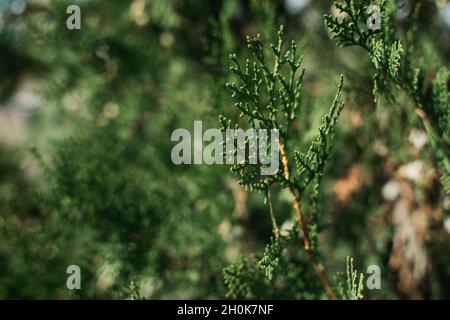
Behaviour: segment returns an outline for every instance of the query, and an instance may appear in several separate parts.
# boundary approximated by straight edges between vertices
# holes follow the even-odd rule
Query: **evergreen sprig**
[[[341,98],[343,83],[343,76],[341,78],[336,96],[328,114],[322,118],[321,125],[318,130],[318,134],[311,144],[307,152],[302,152],[296,151],[295,153],[296,167],[298,176],[302,178],[304,184],[299,188],[302,190],[309,184],[312,179],[321,177],[324,171],[325,164],[331,153],[333,145],[335,128],[338,119],[344,105]],[[299,182],[301,179],[295,179]]]
[[[277,237],[272,237],[270,244],[267,245],[263,253],[258,253],[247,258],[241,258],[236,262],[224,269],[224,278],[227,289],[227,297],[232,298],[239,298],[252,299],[264,297],[268,297],[277,299],[284,298],[313,299],[324,298],[323,289],[315,279],[316,276],[308,264],[308,262],[303,260],[298,250],[298,226],[294,226],[292,229],[286,230]]]
[[[416,28],[412,28],[407,35],[407,41],[406,50],[398,38],[392,22],[396,9],[396,5],[385,0],[380,2],[381,22],[381,29],[373,31],[368,29],[365,23],[364,9],[372,2],[368,0],[360,1],[346,0],[342,2],[335,3],[336,8],[347,18],[342,19],[325,14],[325,24],[329,29],[331,38],[335,40],[340,46],[359,46],[368,52],[376,71],[373,77],[374,81],[374,92],[375,102],[378,102],[381,92],[391,102],[395,101],[392,91],[393,87],[401,89],[408,94],[415,106],[415,111],[419,117],[428,136],[438,164],[442,172],[441,180],[445,191],[450,195],[450,104],[448,84],[449,80],[449,70],[443,66],[435,75],[433,81],[427,81],[426,71],[422,68],[415,66],[413,50],[414,46],[413,41]],[[412,19],[417,19],[421,4],[417,2]]]
[[[356,1],[352,0],[345,0],[342,2],[335,2],[334,4],[336,8],[343,17],[343,18],[331,15],[325,15],[325,24],[331,32],[331,37],[342,47],[354,45],[358,45],[368,50],[369,43],[375,34],[381,33],[380,30],[371,30],[366,27],[366,8],[373,2],[369,0]],[[387,1],[383,0],[380,5],[381,10],[385,8]]]
[[[363,299],[363,291],[364,287],[363,280],[364,282],[364,277],[363,273],[359,273],[354,267],[353,262],[353,258],[347,257],[346,266],[346,271],[345,278],[339,285],[338,291],[341,298],[345,300],[358,300]]]
[[[283,27],[281,26],[278,33],[278,41],[270,46],[270,50],[265,50],[261,37],[247,38],[247,45],[255,60],[247,59],[242,67],[236,55],[231,55],[232,66],[230,70],[238,77],[238,83],[234,82],[226,84],[232,93],[232,97],[237,100],[235,106],[241,115],[252,128],[277,129],[280,134],[279,145],[283,170],[278,170],[277,175],[260,177],[259,172],[259,165],[250,165],[248,157],[244,163],[233,166],[231,170],[240,178],[240,184],[248,188],[269,194],[269,187],[274,184],[279,184],[289,191],[303,236],[304,248],[312,264],[329,296],[335,298],[334,294],[322,264],[318,260],[316,241],[318,226],[317,216],[315,210],[311,210],[308,222],[301,211],[301,198],[307,187],[314,181],[314,188],[313,197],[317,197],[321,180],[326,162],[332,149],[335,125],[343,106],[342,98],[343,76],[341,78],[335,98],[328,114],[323,117],[317,137],[313,140],[307,152],[295,151],[296,175],[291,175],[287,145],[295,138],[292,134],[292,126],[301,108],[302,102],[301,93],[305,69],[299,69],[303,58],[298,52],[296,44],[291,42],[288,50],[284,50],[285,42]],[[265,257],[258,263],[264,268],[266,276],[271,280],[274,269],[278,266],[277,258],[273,258],[274,253],[278,254],[282,251],[281,240],[277,238],[266,248]],[[233,127],[230,120],[221,115],[220,120],[224,130]],[[277,227],[274,225],[274,235],[278,237]],[[238,122],[233,126],[238,129]],[[311,230],[314,236],[308,235]],[[246,139],[246,148],[249,146]],[[237,153],[237,148],[232,152]],[[313,204],[317,199],[312,199]]]

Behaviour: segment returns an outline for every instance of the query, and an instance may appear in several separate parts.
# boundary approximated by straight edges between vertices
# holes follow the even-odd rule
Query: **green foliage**
[[[283,244],[279,237],[277,240],[272,239],[270,244],[266,246],[264,251],[263,258],[259,262],[260,267],[264,270],[266,276],[270,281],[273,277],[273,272],[276,270],[280,263],[280,259],[281,253],[283,249]]]
[[[450,29],[441,17],[443,1],[406,1],[405,8],[398,8],[393,0],[379,2],[382,9],[381,30],[368,30],[366,6],[377,1],[340,1],[336,9],[327,1],[310,1],[304,8],[293,8],[290,1],[258,0],[112,0],[80,1],[82,31],[66,29],[68,0],[26,1],[26,9],[20,16],[0,11],[0,299],[214,299],[218,298],[299,299],[324,299],[332,297],[321,279],[337,273],[348,255],[357,257],[358,266],[380,265],[382,289],[364,291],[364,299],[421,298],[449,298],[450,267],[448,229],[449,213],[448,198],[438,179],[449,190],[449,85]],[[171,133],[178,128],[192,129],[193,120],[203,120],[203,129],[216,127],[218,114],[223,128],[278,129],[283,150],[278,174],[262,177],[259,165],[243,163],[230,168],[218,165],[174,165],[171,161]],[[329,284],[340,299],[362,298],[361,277],[348,259],[346,276]],[[73,263],[81,267],[82,290],[68,290],[66,268]],[[411,163],[423,167],[411,178],[401,174]],[[415,269],[414,277],[398,277]],[[419,147],[410,138],[417,134]]]
[[[132,300],[142,300],[142,298],[139,291],[139,288],[135,281],[131,281],[129,287],[129,299]]]
[[[276,238],[272,238],[271,242],[266,247],[263,254],[241,259],[224,269],[224,278],[227,289],[227,297],[233,298],[250,299],[271,298],[278,299],[282,298],[311,299],[325,298],[323,290],[317,280],[317,276],[313,272],[310,265],[299,249],[299,243],[297,227],[286,231],[286,233]]]
[[[240,113],[240,117],[245,117],[247,123],[253,128],[278,129],[283,143],[287,144],[292,137],[292,126],[301,107],[301,89],[305,70],[300,68],[303,57],[298,54],[296,44],[292,41],[289,49],[283,52],[283,47],[285,42],[283,28],[282,26],[278,33],[278,42],[270,46],[273,60],[272,65],[269,65],[271,60],[265,56],[262,42],[259,36],[247,39],[248,47],[256,61],[251,62],[247,59],[242,69],[235,54],[230,57],[233,65],[230,69],[240,79],[240,84],[230,83],[226,85],[232,92],[232,97],[239,101],[234,104]],[[335,99],[328,115],[323,118],[318,137],[312,142],[307,154],[295,152],[298,173],[301,175],[307,171],[309,174],[302,186],[294,179],[297,188],[302,191],[313,178],[323,173],[325,162],[331,152],[334,128],[343,105],[341,98],[343,79],[342,76]],[[277,182],[286,186],[293,182],[286,180],[281,169],[276,176],[262,179],[258,176],[259,166],[254,164],[247,172],[248,165],[248,158],[247,163],[233,166],[232,171],[241,177],[240,184],[255,190],[264,191],[272,184]],[[221,115],[220,120],[223,126],[223,130],[231,128],[231,122]]]
[[[377,103],[380,92],[385,93],[391,102],[395,99],[391,89],[391,85],[401,89],[409,95],[418,113],[430,140],[431,145],[442,173],[442,181],[445,191],[450,195],[450,155],[449,150],[450,142],[449,138],[450,126],[450,106],[448,82],[449,78],[449,72],[444,66],[437,72],[434,81],[426,81],[426,72],[423,68],[415,66],[414,36],[418,30],[412,28],[406,38],[408,42],[405,50],[397,37],[393,22],[396,9],[393,1],[381,0],[380,7],[382,15],[381,19],[381,29],[375,31],[369,30],[365,24],[366,18],[364,14],[366,7],[373,2],[367,0],[358,2],[351,0],[335,3],[336,8],[349,19],[342,19],[329,15],[325,15],[325,23],[329,30],[332,38],[341,46],[356,45],[367,51],[376,70],[374,77],[374,96]],[[418,1],[414,8],[416,20],[421,5]]]
[[[345,276],[343,280],[339,285],[339,292],[341,299],[348,300],[358,300],[363,299],[364,280],[364,276],[362,273],[358,274],[358,271],[354,269],[353,262],[353,258],[347,257],[346,266],[346,272]]]
[[[331,15],[325,15],[325,23],[331,33],[332,38],[336,40],[341,47],[353,45],[358,45],[364,48],[368,48],[370,42],[374,35],[380,32],[377,30],[368,30],[366,23],[366,15],[365,15],[367,6],[372,4],[372,1],[368,0],[359,1],[349,0],[345,0],[342,2],[335,2],[334,4],[339,13],[343,13],[346,15],[344,18],[334,17]],[[380,3],[381,10],[385,9],[387,1],[385,0]]]
[[[298,54],[296,44],[292,41],[288,50],[284,51],[285,37],[282,25],[278,33],[278,41],[270,46],[271,52],[270,59],[266,55],[262,41],[259,35],[254,38],[247,38],[248,47],[256,61],[246,60],[245,67],[241,68],[236,55],[230,55],[233,66],[229,69],[240,79],[240,84],[230,83],[226,85],[232,92],[232,97],[237,100],[235,106],[246,121],[253,129],[259,128],[279,130],[280,138],[279,144],[283,167],[277,171],[276,175],[267,177],[259,176],[260,165],[250,165],[247,157],[245,164],[239,164],[232,167],[231,171],[240,177],[240,184],[252,190],[262,191],[267,193],[271,185],[279,184],[291,192],[299,221],[302,226],[306,252],[311,255],[316,255],[311,250],[317,249],[318,220],[316,210],[310,210],[310,224],[303,220],[298,199],[295,193],[302,195],[310,183],[314,180],[312,203],[316,201],[321,179],[324,172],[325,164],[332,150],[335,126],[343,106],[341,99],[343,80],[342,75],[334,101],[328,114],[323,117],[317,137],[312,141],[308,151],[304,153],[296,151],[295,156],[297,171],[297,176],[290,176],[286,146],[295,138],[292,133],[292,126],[301,108],[301,91],[305,70],[299,70],[303,57]],[[265,248],[263,259],[259,262],[269,280],[273,278],[273,273],[279,264],[279,257],[283,249],[283,242],[278,238]],[[220,120],[225,130],[231,127],[231,121],[222,116]],[[272,210],[269,208],[274,226],[274,235],[278,237],[278,231]],[[235,282],[227,275],[227,283],[231,285],[234,293]],[[307,234],[308,230],[312,230],[312,238]],[[237,153],[236,144],[233,153]],[[249,142],[247,138],[246,149]],[[234,128],[239,128],[237,123]]]
[[[326,162],[329,157],[332,150],[334,139],[335,127],[340,114],[344,105],[341,98],[343,83],[343,77],[341,77],[337,92],[333,103],[328,114],[323,117],[319,128],[317,137],[312,142],[307,152],[304,153],[296,151],[295,155],[297,174],[305,180],[300,190],[304,190],[310,181],[316,178],[319,178],[319,184],[324,171]]]
[[[262,42],[259,36],[247,39],[248,48],[256,59],[252,64],[248,58],[245,63],[245,68],[241,68],[236,55],[229,56],[234,65],[230,69],[240,79],[240,84],[230,83],[226,85],[232,92],[232,97],[238,100],[235,105],[240,112],[241,117],[246,117],[246,122],[254,129],[258,128],[269,129],[278,129],[281,137],[285,140],[289,139],[291,125],[301,104],[300,95],[304,70],[298,75],[302,57],[298,55],[296,43],[292,42],[289,50],[283,53],[283,47],[285,40],[282,26],[278,34],[278,42],[270,47],[274,57],[271,68],[269,65],[270,61],[266,61]],[[263,192],[273,182],[283,182],[283,174],[280,169],[276,176],[260,180],[258,176],[260,165],[252,166],[249,172],[245,172],[246,165],[235,165],[231,170],[241,177],[240,184]],[[220,119],[224,130],[231,127],[231,122],[222,115]]]

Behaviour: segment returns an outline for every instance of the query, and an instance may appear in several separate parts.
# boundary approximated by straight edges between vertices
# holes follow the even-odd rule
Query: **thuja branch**
[[[288,142],[293,140],[291,128],[301,108],[301,95],[304,70],[300,69],[302,56],[298,54],[296,44],[292,42],[287,50],[284,50],[285,40],[282,26],[278,34],[278,41],[266,51],[259,36],[247,40],[248,46],[255,59],[252,63],[248,58],[244,63],[242,68],[237,55],[230,55],[233,65],[230,69],[237,77],[239,83],[230,83],[226,85],[232,92],[232,97],[237,100],[235,105],[244,121],[254,129],[261,128],[278,130],[280,138],[275,142],[279,147],[283,167],[271,176],[260,176],[261,164],[251,164],[247,157],[244,163],[232,166],[231,171],[239,177],[240,184],[246,188],[263,192],[269,196],[269,189],[271,185],[278,184],[287,189],[291,196],[294,208],[303,239],[303,246],[309,261],[318,276],[321,284],[331,299],[336,298],[324,268],[317,258],[317,219],[312,218],[315,212],[309,212],[309,219],[302,213],[301,198],[307,188],[313,187],[313,198],[316,199],[326,162],[331,152],[334,139],[334,129],[343,105],[341,98],[343,78],[341,77],[336,96],[328,114],[323,117],[317,136],[311,143],[310,148],[306,152],[294,151],[296,168],[295,174],[290,173],[288,154],[286,148]],[[275,222],[275,216],[269,198],[269,210],[274,230],[275,239],[280,242],[278,228]],[[224,130],[232,128],[231,121],[222,116],[220,120]],[[271,269],[265,273],[272,275],[273,271],[272,262],[265,259],[262,265],[269,265]],[[247,138],[245,148],[249,149],[249,142]],[[240,123],[235,123],[234,127],[238,128]],[[278,248],[280,243],[273,245]],[[312,234],[309,230],[315,230]]]
[[[396,9],[388,10],[389,1],[385,0],[381,1],[380,6],[382,17],[381,29],[376,31],[368,30],[365,24],[365,16],[360,14],[372,1],[364,0],[356,3],[352,0],[346,0],[335,4],[336,8],[349,19],[340,19],[329,15],[325,15],[325,24],[329,28],[332,38],[341,46],[359,46],[368,52],[376,71],[374,75],[374,94],[376,103],[381,92],[391,102],[395,101],[392,88],[401,88],[411,99],[414,105],[414,110],[427,134],[438,164],[442,172],[441,180],[445,191],[450,194],[450,94],[447,84],[450,78],[450,72],[444,65],[435,75],[433,81],[428,81],[425,71],[421,68],[414,65],[415,48],[413,43],[416,36],[417,28],[413,27],[406,36],[407,41],[406,50],[397,37],[392,21]],[[417,19],[421,4],[418,1],[411,19]]]
[[[303,236],[304,248],[312,265],[327,293],[331,299],[336,300],[336,296],[331,286],[323,266],[313,253],[311,243],[306,223],[301,210],[301,206],[299,197],[295,194],[294,186],[290,182],[290,177],[289,164],[284,144],[280,143],[280,149],[284,171],[284,175],[289,184],[288,189],[290,193],[299,223],[302,230]]]
[[[292,199],[294,208],[303,234],[304,244],[305,251],[310,252],[311,250],[311,242],[309,238],[308,231],[306,225],[305,220],[301,211],[300,199],[297,196],[295,192],[294,187],[290,180],[290,175],[289,164],[286,151],[284,144],[280,142],[280,151],[282,159],[283,166],[284,176],[288,185],[288,189]]]
[[[272,223],[273,231],[276,239],[278,239],[280,232],[276,219],[275,215],[273,211],[272,202],[271,197],[270,188],[267,188],[267,202],[268,200],[269,211]]]

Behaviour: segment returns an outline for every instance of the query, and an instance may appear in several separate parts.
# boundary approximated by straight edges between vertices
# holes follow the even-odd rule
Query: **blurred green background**
[[[244,37],[259,33],[269,42],[275,38],[279,24],[284,24],[288,38],[297,41],[305,57],[304,106],[298,121],[298,147],[305,146],[313,137],[334,96],[340,73],[345,75],[345,107],[338,124],[333,154],[328,165],[319,202],[324,228],[320,240],[320,249],[330,277],[345,269],[346,256],[354,257],[357,268],[363,272],[372,264],[380,265],[382,273],[382,290],[365,290],[366,298],[420,299],[425,298],[450,298],[450,198],[443,193],[427,140],[409,100],[399,93],[395,104],[383,103],[375,107],[372,94],[373,68],[367,55],[358,48],[339,48],[330,40],[322,16],[335,11],[331,1],[288,0],[284,1],[212,0],[33,0],[0,0],[0,299],[128,298],[135,285],[143,299],[222,298],[227,294],[221,270],[240,259],[262,251],[271,237],[271,223],[263,195],[244,191],[225,165],[174,166],[170,160],[170,133],[177,128],[193,129],[193,120],[202,120],[204,127],[219,128],[218,114],[236,118],[237,114],[224,84],[231,79],[228,55],[235,52],[242,59],[248,56]],[[450,7],[447,1],[423,1],[418,28],[417,59],[432,76],[440,66],[450,66]],[[274,211],[285,229],[294,223],[294,215],[287,191],[273,194]],[[250,297],[309,298],[303,291],[274,286]],[[66,289],[66,268],[74,263],[82,269],[82,290]],[[400,1],[402,6],[397,15],[396,26],[400,35],[410,28],[411,1]],[[66,7],[75,3],[81,7],[82,30],[68,30]]]

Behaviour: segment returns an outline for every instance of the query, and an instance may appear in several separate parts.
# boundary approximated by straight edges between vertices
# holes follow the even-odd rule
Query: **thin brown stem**
[[[272,223],[274,233],[276,238],[278,238],[280,233],[278,225],[274,214],[272,206],[271,199],[270,187],[268,187],[267,192],[267,198],[269,209],[269,211]]]
[[[284,171],[284,177],[289,183],[288,189],[290,193],[296,213],[303,235],[304,248],[314,269],[326,291],[329,296],[332,300],[336,300],[337,298],[332,288],[328,279],[324,268],[321,262],[317,259],[312,250],[311,243],[305,220],[301,211],[300,200],[295,192],[294,188],[290,182],[290,177],[289,164],[286,151],[284,144],[280,141],[279,143],[282,160]]]

